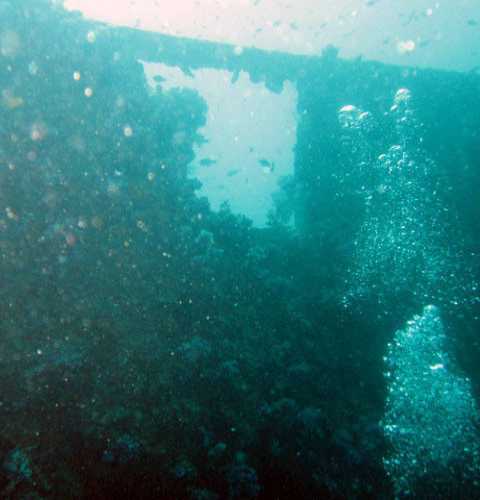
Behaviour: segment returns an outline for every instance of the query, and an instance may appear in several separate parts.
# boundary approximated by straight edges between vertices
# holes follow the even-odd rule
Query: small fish
[[[205,166],[210,166],[217,163],[217,161],[210,158],[204,158],[199,161],[199,163],[200,165]]]
[[[180,67],[184,74],[188,76],[189,77],[193,78],[194,76],[193,72],[192,71],[188,66],[184,65],[185,66],[180,66]]]
[[[275,164],[273,161],[271,162],[263,158],[259,160],[258,161],[260,165],[261,165],[264,172],[265,173],[270,173],[274,172],[275,168]]]
[[[471,26],[477,26],[478,24],[478,22],[474,19],[469,19],[467,22],[468,25]]]
[[[271,165],[271,163],[267,160],[263,158],[259,160],[258,159],[258,163],[263,166],[266,167],[272,166]]]
[[[239,173],[240,171],[240,169],[232,169],[227,172],[227,176],[230,177],[235,175]]]

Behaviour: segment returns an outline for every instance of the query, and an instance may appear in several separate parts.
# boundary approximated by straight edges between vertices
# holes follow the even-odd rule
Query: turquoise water
[[[171,38],[88,22],[45,1],[0,1],[0,424],[0,497],[16,499],[164,498],[168,499],[473,498],[480,497],[479,385],[480,252],[480,77],[474,75],[343,60],[332,46],[317,57],[302,57]],[[146,63],[160,63],[182,71],[185,86],[146,71]],[[251,91],[259,120],[241,103],[227,101]],[[212,122],[212,111],[234,119],[237,128]],[[210,79],[193,82],[206,68]]]

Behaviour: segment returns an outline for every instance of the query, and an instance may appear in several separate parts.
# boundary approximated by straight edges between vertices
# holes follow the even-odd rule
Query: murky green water
[[[331,46],[318,57],[295,56],[168,37],[89,22],[44,0],[0,2],[0,455],[0,497],[16,499],[164,498],[168,499],[479,498],[480,457],[478,394],[479,377],[480,125],[479,113],[480,79],[475,73],[455,73],[343,60]]]

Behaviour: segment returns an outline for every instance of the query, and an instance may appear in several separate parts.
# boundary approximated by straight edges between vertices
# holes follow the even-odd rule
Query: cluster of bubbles
[[[459,375],[445,351],[446,336],[438,308],[429,304],[424,308],[421,316],[416,316],[406,324],[405,329],[397,331],[392,342],[388,344],[387,354],[384,359],[387,369],[386,374],[388,392],[384,417],[380,425],[391,446],[391,453],[384,460],[384,466],[394,485],[396,497],[407,497],[418,493],[423,483],[434,497],[451,485],[468,486],[480,494],[480,446],[478,431],[479,414],[474,400],[469,379]]]
[[[389,115],[392,119],[397,143],[392,145],[373,162],[360,157],[362,175],[370,184],[365,191],[365,218],[355,241],[355,263],[348,279],[349,296],[374,296],[382,303],[384,299],[395,300],[414,295],[421,303],[458,303],[470,296],[472,287],[464,283],[464,271],[461,267],[463,261],[458,237],[453,244],[451,216],[440,195],[441,191],[436,175],[438,171],[437,165],[428,157],[422,147],[421,126],[416,120],[411,104],[412,98],[409,89],[399,89],[395,95]],[[354,130],[355,139],[360,143],[368,140],[368,135],[362,132],[374,119],[368,114],[353,106],[344,106],[339,113],[339,122],[344,129]],[[360,145],[357,150],[366,154],[369,145]]]
[[[352,105],[346,105],[341,108],[338,116],[340,124],[344,129],[350,129],[361,130],[368,126],[372,119],[371,113],[363,111],[357,107]]]
[[[442,196],[447,187],[442,184],[438,166],[427,156],[423,143],[423,127],[416,119],[411,91],[403,88],[397,91],[386,118],[391,120],[391,142],[380,155],[376,155],[368,132],[376,125],[371,115],[354,106],[345,106],[339,110],[339,123],[347,136],[345,143],[354,156],[359,181],[364,184],[365,216],[355,239],[354,262],[347,279],[348,293],[346,300],[361,297],[371,299],[387,307],[381,308],[389,315],[407,301],[413,300],[417,305],[436,304],[441,307],[469,303],[478,299],[478,286],[470,275],[470,266],[456,222],[457,218]],[[444,329],[437,306],[428,305],[401,330],[396,332],[385,357],[388,394],[382,428],[392,450],[384,460],[384,466],[394,485],[396,498],[423,495],[422,490],[434,497],[448,488],[465,487],[473,488],[478,498],[480,489],[480,444],[477,425],[480,420],[469,380],[458,373],[446,354]]]

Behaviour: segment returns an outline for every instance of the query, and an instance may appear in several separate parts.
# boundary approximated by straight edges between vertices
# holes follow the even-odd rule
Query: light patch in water
[[[154,77],[160,75],[163,79],[160,85],[164,91],[178,87],[196,90],[207,103],[208,108],[206,125],[199,131],[207,141],[195,147],[196,158],[190,165],[190,175],[203,183],[197,194],[207,197],[213,210],[218,210],[224,202],[228,202],[233,212],[245,215],[252,220],[255,226],[262,227],[266,225],[269,213],[274,206],[273,197],[279,188],[278,183],[282,177],[293,175],[294,152],[297,124],[297,90],[291,82],[286,82],[282,91],[277,94],[268,90],[263,83],[253,84],[247,73],[241,72],[232,84],[232,72],[210,69],[202,69],[193,72],[193,77],[187,75],[179,68],[157,63],[143,62],[149,86],[156,87]]]

